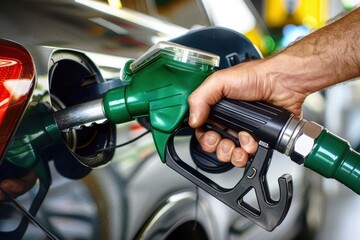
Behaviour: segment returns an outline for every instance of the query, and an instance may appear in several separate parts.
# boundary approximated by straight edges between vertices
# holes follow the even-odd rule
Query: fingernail
[[[249,136],[243,135],[241,135],[239,139],[240,140],[240,144],[243,145],[247,145],[250,141],[250,140]]]
[[[197,120],[197,116],[193,113],[190,113],[189,118],[189,125],[193,125],[196,124]]]
[[[242,158],[243,154],[239,152],[235,151],[234,150],[233,157],[235,162],[239,162]]]
[[[244,163],[243,157],[243,153],[238,151],[234,151],[232,155],[232,157],[231,162],[232,162],[234,166],[240,167],[242,167],[240,168],[245,167],[246,163],[246,160]]]
[[[226,154],[230,152],[231,146],[227,145],[228,144],[223,144],[221,147],[222,152]]]
[[[205,139],[206,144],[209,146],[214,146],[216,144],[217,140],[218,139],[212,136],[207,136]]]

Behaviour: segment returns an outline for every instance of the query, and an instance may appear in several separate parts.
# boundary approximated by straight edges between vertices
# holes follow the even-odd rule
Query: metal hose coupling
[[[298,119],[298,123],[294,129],[293,133],[289,139],[287,147],[285,153],[286,155],[290,156],[291,160],[299,164],[304,164],[305,159],[309,155],[313,148],[315,144],[316,140],[324,129],[322,126],[314,122],[303,119]]]

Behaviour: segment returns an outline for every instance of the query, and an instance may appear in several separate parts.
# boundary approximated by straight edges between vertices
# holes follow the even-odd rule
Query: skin
[[[204,131],[198,128],[206,122],[211,106],[223,98],[235,99],[248,101],[263,100],[284,108],[297,115],[302,115],[302,106],[307,96],[317,91],[328,87],[360,76],[360,7],[340,19],[312,33],[275,55],[268,58],[244,63],[216,72],[207,79],[188,98],[190,109],[189,125],[196,129],[196,136],[204,151],[216,153],[219,160],[225,162],[230,162],[234,165],[240,167],[245,166],[249,156],[255,153],[258,145],[252,136],[245,132],[237,133],[241,146],[236,148],[234,143],[227,139],[222,139],[220,135],[213,131]]]
[[[29,171],[29,173],[22,177],[17,179],[6,179],[2,181],[0,185],[3,190],[4,190],[12,196],[15,197],[19,196],[26,192],[32,188],[36,181],[37,177],[35,173],[31,171]],[[0,191],[0,201],[6,200],[5,199],[5,197],[2,191]]]

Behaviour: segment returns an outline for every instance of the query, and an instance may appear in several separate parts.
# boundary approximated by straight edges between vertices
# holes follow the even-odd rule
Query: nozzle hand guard
[[[166,164],[171,168],[176,171],[189,180],[242,215],[251,220],[268,231],[274,230],[284,219],[290,207],[292,198],[292,177],[288,174],[281,176],[278,180],[280,191],[280,197],[277,202],[271,198],[267,181],[266,174],[270,163],[273,150],[264,145],[260,145],[253,159],[249,160],[249,163],[245,170],[244,174],[237,184],[232,188],[224,188],[201,173],[180,159],[175,150],[174,145],[174,139],[173,136],[167,144],[166,153]],[[260,209],[255,208],[243,199],[250,190],[255,190],[257,203]]]

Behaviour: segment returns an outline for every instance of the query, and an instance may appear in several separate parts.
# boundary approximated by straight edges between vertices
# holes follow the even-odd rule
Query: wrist
[[[313,57],[301,56],[292,55],[284,52],[270,58],[268,62],[269,76],[273,83],[273,85],[278,87],[280,86],[291,91],[303,94],[307,96],[308,95],[326,87],[330,85],[333,80],[328,76],[331,76],[327,69],[322,69],[321,64],[317,59]]]
[[[282,53],[266,59],[264,63],[264,67],[266,74],[265,78],[266,84],[266,89],[265,100],[271,102],[276,105],[284,108],[296,115],[300,116],[302,111],[302,106],[307,96],[312,93],[322,88],[321,87],[320,81],[312,81],[315,74],[311,74],[308,70],[304,70],[309,68],[310,62],[303,58]]]

